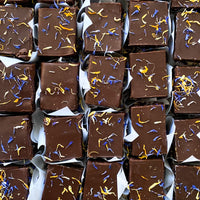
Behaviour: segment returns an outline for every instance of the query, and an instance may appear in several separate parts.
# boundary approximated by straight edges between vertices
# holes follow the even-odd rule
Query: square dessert
[[[1,74],[0,83],[0,112],[16,112],[20,113],[25,112],[30,113],[34,111],[35,104],[34,101],[35,93],[34,95],[35,89],[35,64],[20,64],[13,65],[7,68],[4,66],[2,62],[0,62],[0,76]]]
[[[29,116],[1,116],[0,119],[0,128],[1,126],[0,133],[1,148],[0,155],[0,161],[8,161],[21,160],[30,159],[31,161],[33,155],[33,151],[30,137],[31,127],[31,122],[29,118]]]
[[[167,97],[168,93],[168,79],[166,61],[166,52],[162,50],[158,51],[154,51],[137,53],[130,53],[129,57],[130,61],[131,75],[133,78],[131,82],[131,93],[130,97],[133,98],[140,98],[161,97]]]
[[[199,0],[172,0],[171,3],[171,8],[200,8],[200,4]]]
[[[76,8],[74,7],[63,7],[59,8],[39,8],[38,15],[39,22],[38,23],[39,27],[38,28],[38,50],[39,56],[65,56],[74,55],[76,52]]]
[[[29,172],[28,168],[10,167],[1,167],[0,170],[1,177],[0,181],[1,191],[1,198],[2,200],[4,199],[23,200],[27,199],[27,198],[29,191],[29,182],[28,180],[29,176]]]
[[[96,158],[99,157],[107,158],[111,158],[115,156],[118,157],[122,157],[123,155],[123,147],[124,141],[123,143],[124,129],[124,113],[114,113],[102,112],[102,113],[94,111],[89,114],[89,123],[88,144],[88,149],[87,153],[88,157]]]
[[[173,90],[174,102],[173,101],[174,107],[174,112],[177,113],[200,113],[200,105],[199,107],[200,101],[200,91],[199,87],[200,83],[200,77],[199,75],[200,71],[200,67],[184,66],[176,66],[174,70],[174,86]]]
[[[67,106],[73,111],[78,109],[78,92],[79,94],[78,85],[78,76],[79,64],[77,63],[41,63],[41,83],[40,104],[40,108],[43,110],[49,111],[53,111],[58,110]]]
[[[90,19],[92,23],[86,30],[84,34],[85,50],[87,52],[104,52],[102,53],[109,51],[120,51],[122,47],[122,23],[121,19],[122,11],[121,4],[119,3],[115,3],[111,2],[113,3],[91,3],[91,5],[90,6],[86,8],[86,13]]]
[[[200,187],[200,175],[199,170],[200,172],[200,167],[198,166],[176,166],[175,170],[176,184],[175,196],[175,200],[179,200],[186,199],[191,200],[198,199],[200,194],[199,195]]]
[[[174,53],[174,59],[177,60],[181,60],[200,61],[200,53],[199,55],[200,47],[200,43],[199,36],[198,32],[200,32],[200,28],[199,23],[200,13],[191,9],[193,10],[185,10],[181,13],[182,12],[178,12],[176,16],[176,30],[175,34]]]
[[[85,182],[83,192],[83,200],[94,199],[119,200],[118,199],[118,193],[117,184],[118,186],[117,179],[117,175],[119,171],[121,166],[120,164],[115,162],[111,163],[105,162],[93,162],[89,160],[87,163],[85,179]]]
[[[129,32],[129,46],[167,46],[168,44],[168,36],[169,26],[168,22],[169,18],[168,13],[168,2],[154,1],[131,1],[129,7],[129,25],[130,23]]]
[[[21,59],[27,60],[31,57],[33,46],[32,32],[32,28],[30,24],[29,24],[33,18],[33,10],[32,8],[22,7],[16,7],[0,6],[1,11],[0,14],[0,46],[0,54],[12,56],[14,56]]]
[[[132,200],[139,199],[152,200],[156,200],[165,199],[164,188],[163,190],[164,184],[164,164],[162,159],[160,159],[138,160],[130,158],[129,163],[129,172],[130,192],[129,199]]]
[[[131,155],[137,157],[141,159],[146,159],[150,156],[159,156],[165,154],[167,154],[167,147],[166,132],[165,111],[164,105],[147,105],[143,106],[137,106],[131,107],[131,117],[132,125],[134,129],[138,134],[139,135],[132,143],[132,148]]]
[[[70,159],[75,158],[81,158],[82,156],[82,132],[81,127],[82,119],[82,115],[77,115],[79,116],[65,117],[45,117],[44,122],[44,129],[46,137],[46,148],[45,157],[48,162],[61,161]]]
[[[48,200],[53,199],[57,200],[58,199],[62,199],[71,200],[78,199],[79,191],[81,184],[82,169],[80,168],[69,167],[56,165],[48,165],[46,179],[42,200]]]
[[[88,73],[88,79],[90,83],[91,88],[86,94],[86,99],[85,97],[86,104],[92,105],[95,106],[101,106],[108,107],[117,108],[121,106],[121,99],[123,87],[124,73],[125,71],[126,57],[122,57],[102,56],[90,56],[89,60]]]
[[[186,119],[182,120],[174,120],[176,129],[175,134],[175,146],[176,160],[179,162],[181,162],[187,159],[192,156],[200,160],[200,150],[199,152],[200,146],[200,119]]]

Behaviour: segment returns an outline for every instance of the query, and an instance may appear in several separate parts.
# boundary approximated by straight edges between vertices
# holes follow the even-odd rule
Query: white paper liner
[[[16,58],[12,58],[3,56],[0,56],[0,61],[6,66],[4,67],[9,67],[16,64],[24,62],[21,60]]]
[[[44,168],[44,164],[40,155],[36,155],[32,160],[33,165],[36,167],[33,172],[33,173],[29,189],[29,195],[27,199],[28,200],[40,200],[42,199],[42,195],[43,193],[45,180],[46,176],[46,171],[42,168]]]
[[[123,35],[123,43],[122,44],[124,45],[127,39],[129,31],[129,25],[130,27],[129,21],[128,12],[126,12],[126,16],[124,24]]]
[[[164,190],[167,190],[166,193],[167,200],[171,200],[173,199],[173,195],[174,185],[175,177],[173,172],[169,164],[165,158],[164,163],[165,171],[164,186]]]
[[[125,191],[128,185],[128,180],[127,182],[125,174],[123,168],[124,167],[121,167],[117,175],[117,185],[118,199],[120,199],[120,198]]]

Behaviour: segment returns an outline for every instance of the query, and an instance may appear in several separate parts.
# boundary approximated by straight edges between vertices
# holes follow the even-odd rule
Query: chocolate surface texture
[[[200,127],[199,125],[200,121],[197,117],[197,119],[193,119],[175,120],[176,131],[175,134],[175,148],[176,158],[178,162],[183,161],[187,159],[192,156],[200,160],[200,150],[199,152],[200,146]]]
[[[96,106],[100,106],[116,108],[120,107],[121,103],[121,99],[123,86],[124,75],[126,59],[125,57],[112,57],[94,56],[90,56],[89,60],[88,73],[88,81],[89,79],[91,89],[86,93],[86,97],[85,100],[87,104]]]
[[[123,155],[123,146],[124,124],[124,113],[105,113],[91,112],[89,115],[90,117],[88,141],[88,151],[87,153],[88,157],[96,158],[97,157],[107,157],[107,158],[116,156],[117,157],[122,157]]]
[[[40,103],[40,107],[42,110],[53,111],[58,110],[67,106],[72,110],[77,110],[78,108],[78,68],[79,64],[77,63],[42,63],[41,68],[41,84]]]
[[[195,67],[189,66],[183,67],[185,66],[176,66],[174,70],[174,94],[173,92],[174,98],[174,112],[177,113],[199,113],[200,111],[200,105],[199,107],[200,99],[200,88],[199,90],[200,78],[199,74],[200,70],[200,67]]]
[[[0,119],[0,128],[1,126],[0,133],[1,148],[0,155],[0,160],[3,161],[12,161],[17,160],[32,159],[33,153],[30,136],[31,128],[31,126],[29,116],[11,116],[5,117],[1,116]]]
[[[200,7],[200,3],[199,0],[172,0],[171,3],[171,7],[174,8],[198,8]]]
[[[21,59],[28,60],[31,56],[33,48],[32,35],[32,28],[29,24],[33,18],[33,9],[31,8],[15,7],[10,7],[0,6],[1,11],[0,14],[1,23],[0,24],[0,54],[13,56],[17,57]]]
[[[168,89],[167,91],[168,85],[167,86],[168,79],[166,63],[166,52],[164,51],[149,51],[151,52],[136,53],[132,53],[128,56],[130,56],[130,61],[131,75],[133,78],[131,82],[131,93],[130,97],[133,98],[137,98],[158,97],[167,97],[168,93]]]
[[[75,168],[71,167],[67,167],[56,165],[49,165],[47,171],[47,176],[44,190],[42,200],[56,199],[60,199],[73,200],[78,198],[79,190],[81,185],[81,181],[82,169]]]
[[[163,186],[164,188],[164,165],[162,159],[139,160],[136,160],[131,158],[129,162],[130,167],[129,172],[130,192],[130,194],[129,199],[132,200],[136,199],[147,200],[157,200],[164,199],[164,195],[165,197]]]
[[[84,187],[83,194],[83,200],[94,199],[99,199],[116,200],[118,199],[117,194],[117,175],[120,169],[120,164],[115,162],[116,163],[96,162],[88,161],[86,169],[86,174]]]
[[[0,83],[0,112],[28,112],[30,113],[34,111],[34,107],[35,87],[35,65],[33,64],[17,64],[7,68],[0,61],[0,76],[1,74]]]
[[[44,120],[44,127],[46,138],[46,149],[45,156],[47,161],[49,162],[66,160],[74,158],[81,158],[82,156],[82,133],[81,129],[82,115],[77,115],[79,116],[71,117],[46,117]]]
[[[200,32],[200,28],[199,23],[200,13],[195,11],[192,9],[190,10],[185,10],[181,13],[182,12],[178,12],[176,16],[176,25],[175,42],[174,59],[177,60],[185,60],[198,61],[200,60],[200,56],[199,52],[200,50],[200,38],[198,33]]]
[[[141,159],[145,159],[149,157],[150,156],[159,156],[167,153],[167,147],[165,121],[165,109],[163,105],[152,105],[148,106],[137,106],[131,107],[131,117],[132,125],[135,130],[139,135],[132,143],[132,148],[131,155],[136,156]]]
[[[28,168],[10,167],[3,167],[1,168],[0,169],[0,176],[1,174],[0,185],[1,189],[0,194],[2,199],[7,199],[22,200],[26,200],[28,195],[29,190],[28,175],[29,175]]]
[[[129,11],[129,21],[130,25],[129,32],[129,46],[166,46],[168,43],[168,34],[169,29],[168,25],[169,21],[168,12],[168,3],[166,2],[150,1],[132,1],[130,2]]]
[[[122,12],[120,3],[91,3],[91,5],[90,6],[86,8],[86,13],[90,19],[92,23],[92,25],[87,28],[85,32],[85,49],[83,49],[87,52],[95,52],[120,51],[122,47],[122,25],[121,18]]]
[[[39,55],[42,56],[67,56],[75,54],[76,50],[76,9],[73,7],[63,7],[61,8],[39,8],[39,22],[38,37]]]
[[[199,197],[200,183],[200,175],[199,170],[200,170],[199,166],[176,166],[175,171],[176,169],[175,177],[176,175],[176,185],[175,200],[186,199],[191,199],[191,200],[200,198]]]

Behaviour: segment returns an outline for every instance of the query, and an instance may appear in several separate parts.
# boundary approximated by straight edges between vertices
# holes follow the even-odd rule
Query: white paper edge
[[[50,162],[46,161],[45,157],[44,159],[45,163],[49,164],[50,165],[66,164],[75,163],[80,163],[81,165],[82,161],[78,160],[75,158],[63,161],[54,162]]]
[[[171,97],[172,95],[172,72],[173,66],[172,66],[169,64],[167,64],[167,68],[168,80],[168,97]]]
[[[43,168],[44,163],[43,163],[41,155],[36,155],[31,161],[36,168],[34,169],[30,185],[29,190],[29,195],[27,200],[41,200],[44,188],[46,176],[46,172]]]
[[[191,155],[191,156],[182,162],[183,163],[196,162],[200,162],[200,159],[197,159],[195,156]]]
[[[128,135],[124,137],[124,141],[129,142],[133,142],[139,135],[135,130],[133,127],[130,117],[128,117]]]
[[[48,113],[44,111],[43,111],[46,115],[51,116],[76,116],[80,114],[78,113],[76,114],[71,111],[68,106],[65,107],[60,109],[56,111],[49,113]]]
[[[128,12],[126,12],[126,16],[124,24],[123,37],[123,45],[124,45],[127,39],[129,31],[129,25],[130,27],[129,21]]]
[[[132,81],[133,77],[132,77],[129,69],[125,68],[125,69],[129,70],[127,72],[127,82],[123,90],[123,92],[127,90],[130,85],[131,81]]]
[[[128,185],[128,180],[127,182],[126,178],[122,165],[117,175],[117,187],[118,199],[120,198],[126,189]]]
[[[0,56],[0,61],[6,66],[4,67],[9,67],[16,64],[23,62],[22,60],[16,58],[12,58],[8,57]]]
[[[171,147],[175,133],[176,128],[173,117],[169,116],[167,116],[166,120],[166,124],[169,128],[169,133],[167,135],[167,153],[168,153]]]

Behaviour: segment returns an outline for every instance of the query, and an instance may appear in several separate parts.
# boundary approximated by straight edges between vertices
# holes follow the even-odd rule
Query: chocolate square
[[[31,128],[31,126],[29,116],[1,116],[0,119],[0,128],[1,126],[0,133],[0,140],[1,144],[0,159],[2,161],[12,161],[17,160],[32,159],[33,153],[30,136]]]
[[[49,165],[47,170],[47,174],[46,179],[42,200],[57,199],[68,199],[66,200],[74,199],[78,199],[79,191],[81,185],[81,181],[82,169],[72,167],[68,167],[56,165]]]
[[[89,114],[90,118],[89,124],[88,145],[88,152],[87,150],[88,157],[96,158],[99,157],[111,158],[115,156],[118,157],[122,157],[123,155],[123,147],[124,125],[124,113],[112,113],[102,112],[104,113],[96,112],[94,111]]]
[[[134,129],[138,134],[139,135],[132,143],[132,150],[131,154],[140,158],[141,159],[145,159],[149,157],[150,156],[159,156],[167,153],[166,129],[165,114],[165,110],[164,105],[149,105],[145,106],[137,106],[131,107],[131,117],[132,125]]]
[[[29,24],[29,23],[33,18],[33,10],[32,8],[20,7],[14,7],[0,6],[1,11],[0,14],[1,23],[0,24],[0,54],[8,55],[12,55],[22,59],[27,60],[31,57],[32,49],[33,51],[32,32],[32,28]]]
[[[0,61],[0,72],[1,76],[0,83],[0,112],[28,112],[30,113],[34,111],[34,100],[35,94],[34,96],[35,88],[35,64],[17,64],[7,68]]]
[[[171,8],[198,8],[200,7],[200,3],[199,1],[189,0],[172,0],[171,3]]]
[[[61,8],[39,8],[38,14],[39,16],[38,41],[39,53],[40,56],[65,56],[74,55],[76,52],[76,8],[72,7],[63,7]]]
[[[4,167],[0,168],[1,179],[0,182],[2,199],[11,199],[18,200],[27,199],[29,190],[29,186],[28,177],[29,173],[28,168],[10,167]]]
[[[200,150],[199,152],[200,146],[200,126],[199,128],[200,119],[185,119],[183,120],[175,120],[175,125],[176,129],[175,134],[175,148],[176,158],[178,162],[181,162],[187,159],[191,156],[193,156],[200,160]]]
[[[94,56],[90,56],[88,70],[88,79],[90,83],[91,89],[86,93],[86,97],[85,100],[87,104],[96,106],[100,106],[116,108],[120,107],[123,87],[124,73],[125,69],[126,59],[125,57],[116,57]]]
[[[166,63],[166,52],[161,50],[159,51],[155,51],[136,53],[132,53],[129,55],[131,71],[131,75],[133,78],[131,82],[131,93],[130,97],[133,98],[139,98],[160,97],[167,97],[168,93],[168,89],[167,91],[168,85],[168,79]]]
[[[24,4],[31,3],[31,1],[29,0],[0,0],[0,4],[14,3],[20,4]]]
[[[129,7],[129,22],[130,26],[129,31],[129,46],[167,46],[168,44],[169,19],[168,12],[168,2],[152,1],[131,1]]]
[[[40,104],[40,108],[43,110],[49,111],[53,111],[58,110],[67,106],[73,111],[78,109],[78,70],[79,64],[77,63],[42,63],[41,66],[41,83]]]
[[[44,122],[44,129],[46,137],[46,150],[45,154],[46,159],[48,162],[61,161],[70,159],[75,158],[81,158],[82,156],[82,133],[81,129],[82,115],[77,115],[79,116],[65,117],[45,117]]]
[[[85,51],[88,52],[96,52],[115,51],[120,51],[122,47],[122,23],[121,19],[122,11],[121,4],[119,3],[115,3],[111,2],[113,3],[91,3],[91,5],[90,6],[86,8],[86,13],[90,19],[92,23],[92,25],[91,25],[86,29],[84,38],[85,40]]]
[[[176,185],[175,196],[175,200],[189,199],[194,200],[192,199],[197,199],[199,198],[200,182],[200,175],[199,170],[200,170],[199,166],[176,166],[176,174],[175,172],[176,180]]]
[[[138,160],[130,158],[129,163],[129,167],[130,165],[129,172],[129,181],[131,185],[130,186],[130,194],[129,199],[131,200],[135,199],[156,200],[164,199],[165,194],[163,189],[164,185],[164,165],[162,159],[139,160]]]
[[[117,180],[117,175],[120,169],[120,164],[118,163],[96,162],[88,161],[87,163],[85,181],[83,192],[83,200],[92,199],[98,199],[114,200],[118,200],[117,185],[118,185]]]
[[[191,10],[185,10],[181,13],[182,12],[178,12],[176,16],[176,29],[175,36],[174,59],[177,60],[183,60],[200,61],[200,57],[199,53],[200,49],[200,43],[199,36],[198,32],[200,32],[200,27],[198,23],[200,17],[200,13],[195,11],[193,9]]]
[[[176,66],[174,70],[174,87],[173,91],[174,99],[174,112],[177,113],[200,113],[200,105],[199,107],[200,101],[200,91],[199,87],[200,83],[200,78],[199,74],[200,70],[200,67],[184,66],[186,67],[180,66]]]

